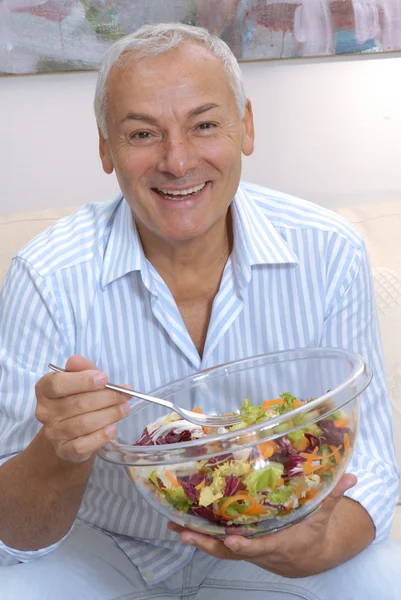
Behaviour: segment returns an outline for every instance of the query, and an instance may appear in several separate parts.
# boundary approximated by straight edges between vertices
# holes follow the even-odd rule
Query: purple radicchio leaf
[[[216,516],[211,508],[205,507],[195,506],[191,506],[190,508],[190,512],[195,515],[204,518],[213,523],[217,523],[220,521],[219,520]]]
[[[320,442],[318,437],[312,434],[306,433],[305,432],[305,436],[308,440],[309,444],[307,448],[305,450],[306,453],[312,453],[315,448],[320,446]]]
[[[227,475],[226,478],[224,493],[224,497],[227,497],[232,496],[237,492],[241,490],[245,490],[246,488],[242,481],[236,476],[234,475]]]
[[[156,440],[156,445],[170,444],[189,441],[191,440],[191,431],[187,430],[176,430],[172,429],[165,435],[160,435]]]
[[[198,503],[199,499],[199,493],[198,491],[193,484],[186,481],[181,480],[179,483],[180,483],[184,490],[184,491],[188,498],[189,498],[195,502]]]
[[[299,475],[303,475],[303,471],[302,462],[306,462],[306,458],[302,457],[297,454],[289,456],[285,465],[283,476],[285,478],[293,477]]]
[[[205,465],[205,467],[208,467],[213,469],[227,461],[234,460],[234,456],[232,453],[228,453],[223,455],[211,457]]]
[[[145,428],[143,432],[141,437],[136,441],[134,445],[141,446],[145,446],[152,445],[154,444],[152,439],[148,432],[147,428]]]
[[[205,474],[198,473],[194,473],[186,480],[194,486],[195,486],[199,485],[205,478]]]
[[[325,419],[318,422],[318,427],[322,430],[322,434],[320,438],[320,442],[325,444],[338,446],[344,443],[344,433],[350,434],[350,429],[345,427],[344,428],[336,427],[332,419]]]
[[[274,440],[277,445],[278,446],[280,451],[280,456],[285,457],[289,455],[295,454],[296,452],[287,436],[281,436],[281,437]]]

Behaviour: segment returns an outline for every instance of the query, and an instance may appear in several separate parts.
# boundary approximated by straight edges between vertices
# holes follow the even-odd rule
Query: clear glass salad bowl
[[[340,349],[307,348],[257,356],[218,366],[174,382],[152,392],[190,410],[196,409],[208,414],[241,413],[242,423],[230,429],[204,431],[160,407],[141,401],[137,402],[128,417],[119,422],[116,437],[99,451],[101,458],[124,467],[128,476],[148,503],[170,520],[182,526],[220,538],[235,533],[250,537],[274,532],[298,522],[317,509],[344,472],[352,454],[358,430],[359,397],[371,381],[371,371],[361,356]]]

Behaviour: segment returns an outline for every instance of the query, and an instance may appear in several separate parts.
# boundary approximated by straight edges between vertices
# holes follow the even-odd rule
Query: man
[[[171,24],[145,28],[117,43],[106,55],[100,69],[95,101],[102,165],[107,174],[115,170],[122,193],[114,202],[85,206],[29,243],[14,260],[2,292],[0,332],[1,347],[0,550],[5,567],[0,570],[2,598],[33,600],[76,598],[111,599],[177,598],[258,599],[398,598],[401,588],[399,546],[388,538],[399,484],[394,455],[390,408],[385,383],[369,266],[361,238],[340,218],[312,204],[240,182],[241,155],[253,152],[254,134],[251,104],[246,98],[238,64],[224,43],[200,29]],[[141,499],[121,469],[95,458],[97,450],[116,433],[115,423],[129,413],[126,397],[104,389],[108,377],[146,391],[198,370],[249,355],[318,345],[343,347],[362,353],[374,370],[373,382],[363,395],[360,436],[350,469],[318,511],[300,524],[273,535],[250,540],[235,535],[221,541],[170,525]],[[47,363],[65,364],[68,373],[48,374]]]

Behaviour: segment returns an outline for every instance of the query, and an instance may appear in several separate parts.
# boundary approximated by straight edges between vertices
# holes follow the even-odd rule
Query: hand
[[[107,376],[96,369],[95,365],[81,356],[74,356],[69,358],[65,367],[68,373],[49,373],[42,377],[35,386],[37,400],[36,417],[43,425],[44,435],[51,443],[56,453],[61,459],[74,462],[82,462],[90,460],[101,447],[115,435],[116,429],[115,423],[129,414],[130,408],[125,395],[108,389],[103,389],[107,381]]]
[[[267,570],[287,578],[303,577],[315,574],[333,567],[332,544],[331,532],[333,528],[333,517],[345,492],[356,484],[357,479],[354,475],[346,474],[340,480],[329,496],[324,501],[319,509],[301,522],[279,532],[261,537],[251,539],[236,535],[230,535],[223,541],[181,527],[173,523],[169,523],[169,528],[180,534],[180,539],[185,543],[189,543],[219,559],[247,561]],[[343,503],[349,501],[359,507],[353,500],[343,499]]]

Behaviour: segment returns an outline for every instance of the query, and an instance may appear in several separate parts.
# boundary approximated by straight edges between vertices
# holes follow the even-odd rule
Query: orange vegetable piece
[[[277,483],[276,487],[280,487],[280,486],[284,485],[284,479],[281,477],[280,477],[277,482]]]
[[[195,407],[191,410],[194,412],[199,414],[203,414],[203,410],[199,407]]]
[[[249,504],[248,508],[253,505],[257,504],[256,500],[250,496],[245,492],[239,492],[226,500],[220,508],[220,515],[229,520],[233,517],[226,514],[226,510],[231,504],[240,500],[247,502]]]
[[[180,484],[178,482],[174,477],[170,471],[166,470],[165,473],[166,476],[170,483],[175,487],[179,487]]]
[[[334,425],[338,428],[343,428],[348,426],[349,420],[346,416],[345,418],[339,419],[334,420]]]
[[[342,447],[342,445],[341,445],[337,447],[333,445],[331,445],[329,446],[332,451],[336,464],[340,464],[341,460],[341,455],[340,450]]]
[[[275,399],[267,400],[263,401],[262,405],[262,409],[265,411],[269,409],[271,407],[275,405],[279,405],[284,403],[284,402],[281,398],[277,398]]]
[[[297,449],[300,451],[304,451],[309,445],[309,439],[304,436],[303,436],[299,444]]]
[[[258,445],[257,448],[263,457],[263,458],[267,459],[271,456],[276,452],[278,451],[278,447],[276,443],[273,441],[267,441],[269,442],[265,442]]]
[[[282,514],[286,515],[290,513],[293,507],[294,503],[294,502],[292,499],[289,504],[287,506],[285,510]]]
[[[244,511],[244,515],[250,516],[255,515],[260,515],[265,514],[268,512],[264,506],[258,503],[253,504]]]
[[[344,436],[344,452],[347,453],[351,450],[350,438],[349,437],[348,433],[345,433]]]

